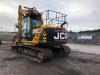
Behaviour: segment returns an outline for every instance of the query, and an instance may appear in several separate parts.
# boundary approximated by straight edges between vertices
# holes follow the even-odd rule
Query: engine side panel
[[[44,28],[43,31],[40,36],[40,40],[39,43],[50,44],[48,45],[53,44],[63,44],[67,43],[68,37],[68,31],[66,29],[62,28]]]

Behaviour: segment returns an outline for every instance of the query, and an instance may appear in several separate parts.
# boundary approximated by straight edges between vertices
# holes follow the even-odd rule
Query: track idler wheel
[[[62,56],[68,56],[70,54],[71,50],[69,47],[69,46],[62,45],[59,51],[59,55]]]

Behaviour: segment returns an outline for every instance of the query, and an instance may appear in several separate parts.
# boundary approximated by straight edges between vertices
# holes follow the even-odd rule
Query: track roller
[[[33,45],[31,46],[12,46],[12,49],[17,52],[20,53],[27,55],[32,57],[33,59],[34,60],[38,62],[44,62],[51,59],[53,56],[53,54],[51,50],[47,48],[43,48],[34,46]]]

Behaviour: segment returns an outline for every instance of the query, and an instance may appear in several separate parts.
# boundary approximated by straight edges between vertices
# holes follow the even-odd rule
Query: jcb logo
[[[60,34],[58,31],[57,36],[54,36],[54,39],[68,39],[68,33],[61,32]]]

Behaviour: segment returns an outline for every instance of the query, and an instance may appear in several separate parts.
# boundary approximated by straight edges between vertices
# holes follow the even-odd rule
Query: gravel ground
[[[81,52],[75,50],[74,52],[74,47],[69,57],[56,57],[52,59],[52,60],[45,63],[38,63],[32,60],[33,59],[29,57],[21,54],[16,53],[12,51],[9,45],[4,45],[0,46],[0,75],[100,75],[100,55],[93,54]],[[70,46],[71,48],[71,45]]]
[[[100,45],[91,45],[79,44],[65,44],[71,47],[70,48],[74,51],[77,51],[89,53],[96,54],[100,54]]]

